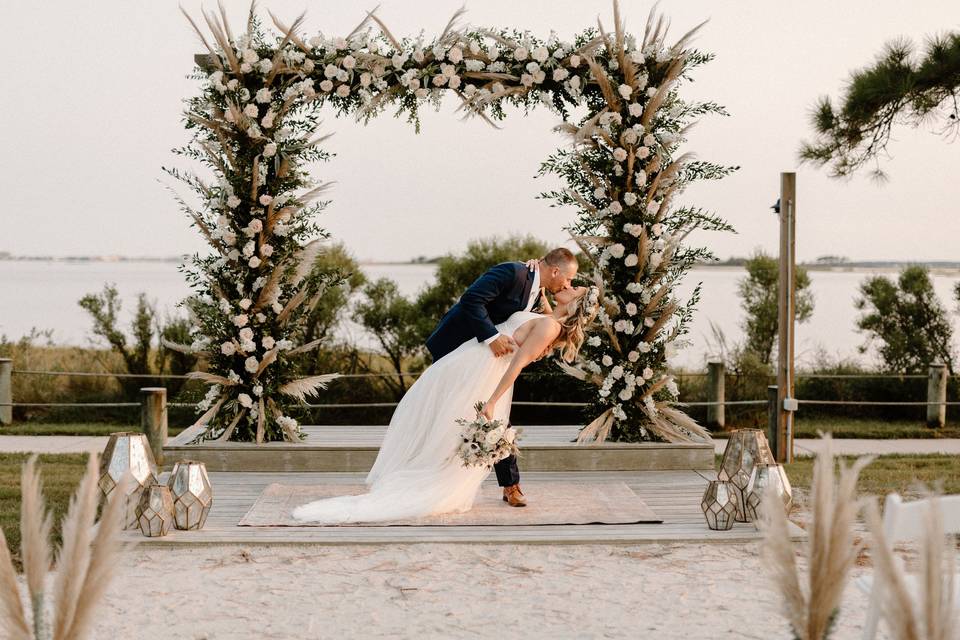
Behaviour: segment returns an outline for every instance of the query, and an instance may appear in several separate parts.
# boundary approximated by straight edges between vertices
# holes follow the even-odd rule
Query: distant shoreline
[[[909,265],[921,265],[937,273],[960,273],[960,261],[914,261],[892,260],[890,261],[852,261],[840,263],[802,263],[798,265],[810,271],[832,272],[867,271],[885,272],[895,271]],[[16,256],[0,254],[0,262],[33,262],[102,264],[121,263],[165,263],[178,264],[190,256],[172,257],[154,257],[148,256],[138,257],[116,256]],[[358,260],[359,266],[409,266],[436,265],[438,260],[393,261]],[[744,269],[743,263],[739,259],[713,263],[697,263],[694,268],[715,269]]]

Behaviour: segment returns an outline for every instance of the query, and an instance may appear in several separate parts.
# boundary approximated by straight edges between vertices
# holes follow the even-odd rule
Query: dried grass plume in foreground
[[[98,480],[98,455],[90,455],[86,471],[69,505],[62,527],[63,542],[57,554],[57,569],[51,594],[45,593],[44,582],[53,553],[50,542],[52,515],[47,511],[42,494],[42,486],[35,454],[25,464],[22,471],[21,532],[23,565],[30,606],[29,611],[24,608],[15,568],[4,534],[0,531],[0,625],[5,637],[14,640],[72,640],[86,637],[91,627],[95,608],[109,584],[118,555],[122,548],[117,536],[121,526],[123,486],[118,487],[105,503],[99,523],[96,519],[99,501]],[[52,596],[52,620],[45,620],[46,602]],[[126,477],[120,485],[130,481]]]
[[[856,483],[862,469],[871,461],[873,457],[861,457],[849,467],[840,461],[839,478],[835,477],[835,464],[831,437],[826,435],[814,465],[810,504],[812,518],[808,530],[808,539],[804,550],[809,567],[806,585],[797,564],[795,550],[789,536],[787,516],[774,490],[770,486],[763,498],[760,526],[763,533],[762,556],[783,599],[785,613],[795,638],[799,640],[823,640],[829,637],[838,613],[842,595],[848,581],[849,572],[863,545],[855,539],[853,527],[862,504],[856,493]]]

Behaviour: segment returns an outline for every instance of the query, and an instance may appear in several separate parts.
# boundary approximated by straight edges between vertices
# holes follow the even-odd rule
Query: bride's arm
[[[496,388],[484,406],[482,412],[488,419],[492,419],[494,408],[497,402],[515,381],[522,369],[541,355],[556,339],[560,332],[560,326],[555,320],[543,318],[533,321],[533,326],[517,352],[513,356],[510,364]]]
[[[552,314],[553,310],[547,297],[545,288],[541,288],[541,295],[540,313],[547,315]]]

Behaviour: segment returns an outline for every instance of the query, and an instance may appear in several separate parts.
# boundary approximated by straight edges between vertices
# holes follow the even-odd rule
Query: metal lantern
[[[713,530],[728,530],[733,527],[741,495],[740,491],[732,482],[721,480],[715,480],[709,482],[702,499],[701,506],[709,528]]]
[[[744,508],[746,495],[745,491],[750,480],[755,464],[776,464],[764,432],[758,429],[739,429],[731,433],[725,448],[718,475],[718,479],[732,482],[740,492],[739,508],[736,519],[741,522],[747,522],[746,514]]]
[[[144,536],[151,537],[167,536],[174,521],[174,504],[169,488],[161,484],[153,484],[143,490],[142,495],[137,505],[136,510],[137,523]]]
[[[779,464],[757,464],[754,469],[747,487],[744,493],[745,497],[744,504],[747,519],[756,522],[759,518],[758,510],[768,486],[773,486],[786,512],[789,512],[792,502],[792,489],[784,467]]]
[[[106,498],[118,487],[125,475],[129,475],[133,480],[127,488],[124,523],[124,529],[137,527],[136,508],[144,489],[157,481],[157,468],[149,442],[145,434],[133,432],[117,432],[111,434],[100,460],[100,471],[98,485],[102,497]]]
[[[203,527],[213,502],[213,496],[212,487],[204,463],[190,460],[176,462],[167,481],[173,500],[176,528],[183,530],[195,530]]]

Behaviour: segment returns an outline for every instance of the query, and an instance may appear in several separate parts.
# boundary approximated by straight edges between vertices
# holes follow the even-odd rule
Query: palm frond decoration
[[[330,382],[340,377],[340,374],[334,373],[307,377],[291,381],[285,384],[279,388],[279,392],[283,394],[294,398],[301,402],[306,402],[307,395],[314,395],[320,390],[326,389]]]

